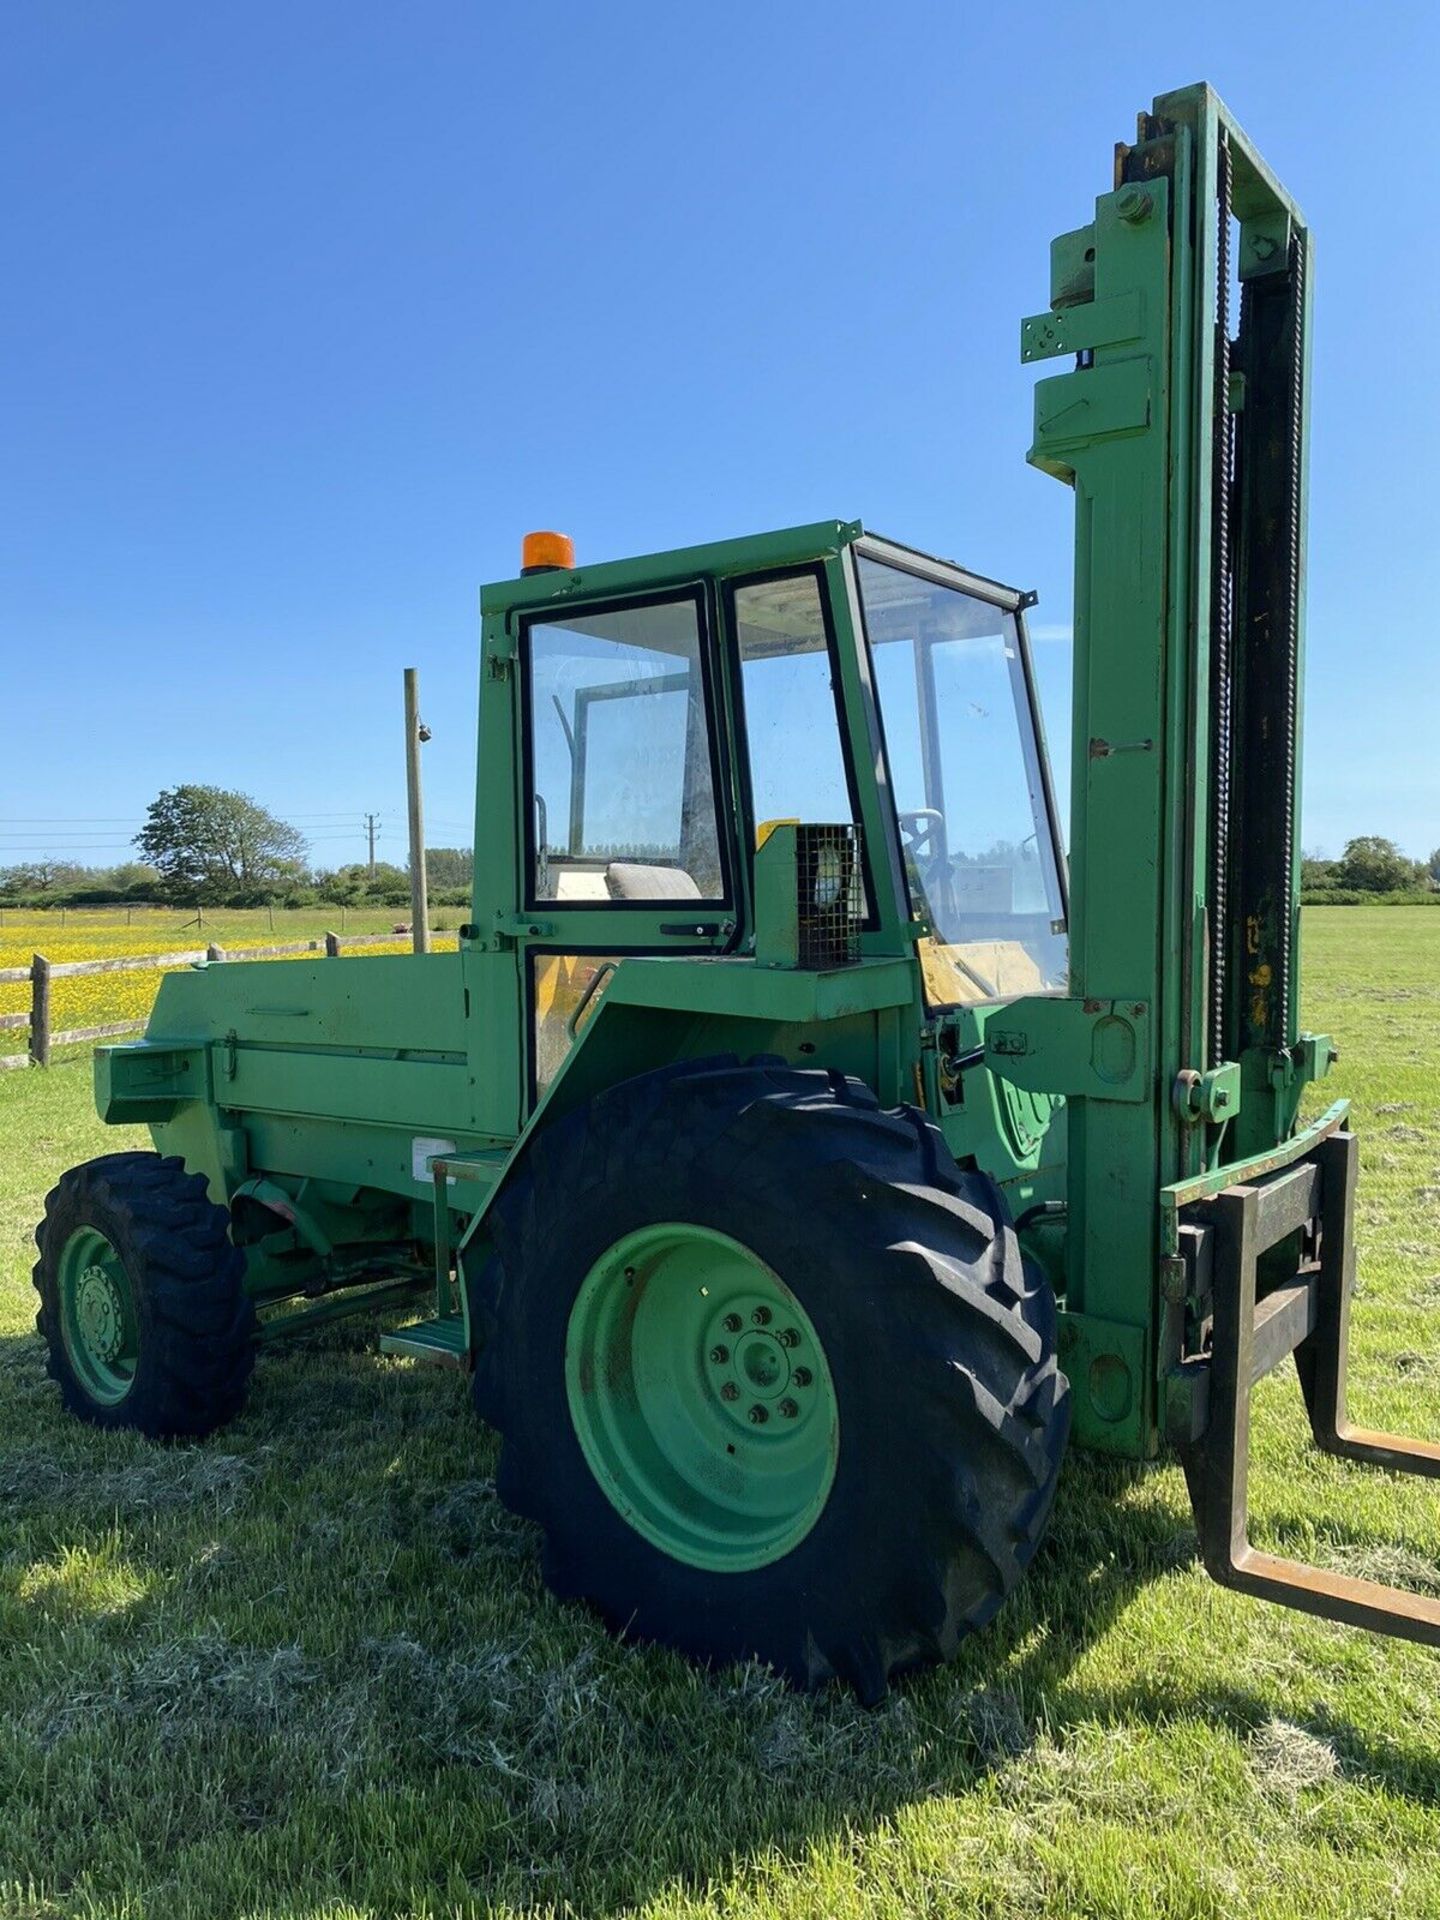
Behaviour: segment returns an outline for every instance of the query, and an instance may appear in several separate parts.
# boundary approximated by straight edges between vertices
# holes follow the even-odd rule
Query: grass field
[[[35,912],[7,909],[0,913],[0,969],[28,966],[37,951],[54,963],[203,949],[212,942],[228,952],[322,938],[327,931],[353,935],[387,932],[409,919],[408,910],[389,908],[348,909],[324,905],[306,909],[205,910],[200,926],[190,910],[147,907]],[[57,978],[52,984],[52,1022],[56,1029],[67,1030],[147,1017],[164,969]],[[26,983],[0,984],[0,1015],[27,1011],[31,999]],[[455,945],[452,930],[464,916],[461,909],[433,910],[437,949]],[[399,936],[391,943],[378,942],[355,950],[363,953],[408,952],[409,936]],[[24,1031],[0,1035],[0,1053],[25,1051]]]
[[[83,1064],[0,1079],[0,1914],[153,1919],[488,1914],[783,1916],[1387,1916],[1440,1914],[1440,1656],[1227,1596],[1200,1573],[1179,1470],[1136,1472],[1076,1456],[1067,1465],[1052,1533],[1023,1589],[954,1667],[904,1684],[873,1714],[837,1694],[798,1699],[755,1670],[702,1676],[666,1653],[618,1647],[582,1610],[553,1603],[538,1582],[534,1534],[495,1503],[493,1441],[472,1419],[456,1377],[373,1356],[360,1332],[336,1332],[263,1360],[243,1419],[203,1446],[164,1449],[104,1437],[61,1419],[32,1329],[29,1234],[46,1189],[67,1164],[123,1142],[92,1121]],[[1333,1089],[1353,1096],[1364,1146],[1355,1403],[1370,1423],[1440,1435],[1440,913],[1335,908],[1307,914],[1306,1020],[1342,1043]],[[1328,1463],[1307,1451],[1291,1372],[1261,1390],[1253,1493],[1257,1536],[1285,1551],[1440,1591],[1440,1517],[1433,1487]]]

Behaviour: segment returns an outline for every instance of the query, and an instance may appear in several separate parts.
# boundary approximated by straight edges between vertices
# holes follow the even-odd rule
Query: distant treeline
[[[409,869],[383,861],[353,862],[332,870],[312,864],[306,836],[243,792],[187,782],[160,793],[147,809],[145,823],[132,840],[139,857],[111,867],[86,866],[58,859],[35,858],[0,870],[0,906],[35,908],[152,904],[230,907],[307,907],[321,904],[403,906],[410,901]],[[426,853],[427,893],[435,904],[467,905],[472,887],[473,857],[469,848],[433,848]]]
[[[134,839],[141,858],[110,867],[90,867],[60,860],[37,859],[0,869],[0,907],[38,909],[119,905],[200,905],[246,909],[268,906],[298,908],[322,905],[402,907],[410,903],[409,869],[386,861],[349,863],[334,870],[310,866],[303,836],[247,796],[212,787],[182,786],[161,794],[148,810],[146,826]],[[1304,905],[1440,904],[1440,847],[1425,862],[1409,858],[1389,839],[1374,835],[1351,838],[1338,860],[1311,852],[1302,859],[1301,898]],[[441,847],[426,851],[427,892],[434,905],[468,906],[473,888],[473,850]],[[681,861],[678,849],[653,844],[615,843],[584,848],[587,858]],[[983,862],[1017,857],[1005,843],[976,858]]]
[[[0,870],[0,907],[41,911],[64,908],[152,905],[170,907],[197,904],[233,909],[300,908],[326,904],[407,908],[410,902],[409,868],[377,861],[373,871],[363,861],[336,869],[291,873],[258,883],[225,886],[212,883],[193,893],[143,863],[126,863],[116,868],[94,868],[56,862],[33,862]],[[473,862],[470,849],[437,848],[426,851],[427,893],[431,905],[465,907],[471,903]]]
[[[1310,854],[1302,859],[1302,905],[1417,905],[1440,904],[1440,848],[1426,861],[1411,860],[1391,840],[1378,836],[1352,837],[1337,861]]]

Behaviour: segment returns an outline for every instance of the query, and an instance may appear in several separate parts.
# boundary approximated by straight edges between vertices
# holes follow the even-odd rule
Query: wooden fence
[[[0,1069],[49,1066],[52,1048],[143,1031],[148,1021],[141,1019],[56,1031],[51,1020],[51,982],[60,978],[107,973],[160,969],[204,962],[279,958],[322,952],[331,957],[339,956],[343,947],[395,942],[396,933],[342,936],[329,931],[320,939],[226,951],[214,943],[203,949],[72,962],[53,962],[36,953],[29,967],[0,969],[0,985],[28,982],[32,991],[30,1011],[0,1015],[0,1031],[28,1028],[28,1052],[0,1056]]]

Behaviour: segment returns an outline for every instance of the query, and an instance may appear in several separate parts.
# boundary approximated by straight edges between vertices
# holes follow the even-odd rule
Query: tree
[[[89,870],[76,863],[42,857],[0,870],[0,892],[9,898],[58,894],[84,881]]]
[[[176,900],[214,902],[242,893],[263,895],[293,882],[303,874],[306,844],[299,832],[244,794],[206,785],[183,785],[162,792],[147,810],[147,822],[134,843],[160,874],[166,892]]]
[[[1401,890],[1416,885],[1417,864],[1406,857],[1391,840],[1377,836],[1360,836],[1347,843],[1335,874],[1335,883],[1340,887],[1365,891],[1382,892]]]
[[[320,897],[338,904],[357,905],[370,901],[382,904],[402,903],[409,900],[409,883],[406,871],[391,863],[377,862],[373,874],[365,863],[347,864],[332,872],[319,872],[313,878]]]
[[[154,867],[146,863],[132,861],[120,863],[114,867],[96,870],[88,883],[96,887],[105,887],[118,894],[129,892],[138,893],[153,889],[160,877]]]
[[[1431,854],[1427,863],[1427,867],[1430,878],[1436,886],[1440,886],[1440,848],[1436,848]]]
[[[433,891],[467,889],[473,884],[473,857],[470,849],[433,847],[426,850],[426,870],[428,887]]]

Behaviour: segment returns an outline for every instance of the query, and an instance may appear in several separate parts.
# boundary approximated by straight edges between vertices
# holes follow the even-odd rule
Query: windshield
[[[1067,958],[1059,877],[1015,615],[976,596],[862,553],[857,557],[861,592],[911,899],[934,929],[920,949],[929,1004],[951,1006],[1064,988]]]

